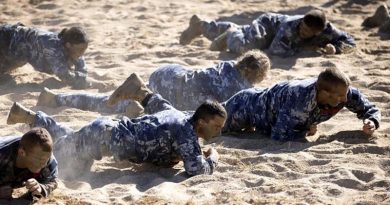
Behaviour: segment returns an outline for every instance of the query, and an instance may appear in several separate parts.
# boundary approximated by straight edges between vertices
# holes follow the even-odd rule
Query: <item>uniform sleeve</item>
[[[76,61],[75,61],[74,65],[75,63],[75,71],[76,71],[80,73],[84,73],[82,74],[87,75],[87,68],[84,57],[83,56],[81,57]]]
[[[306,136],[307,130],[304,126],[305,118],[308,119],[307,115],[303,112],[299,112],[299,111],[291,107],[291,105],[285,105],[279,112],[276,121],[274,125],[271,129],[271,138],[275,140],[281,141],[297,139],[303,138]]]
[[[85,74],[83,68],[80,69],[82,70],[78,70],[77,65],[80,66],[83,64],[79,61],[76,65],[75,63],[76,68],[75,72],[71,72],[71,71],[67,62],[54,56],[48,56],[47,58],[47,62],[50,66],[50,70],[56,75],[63,81],[70,85],[71,85],[77,88],[83,88],[87,87],[86,71],[85,69]]]
[[[309,118],[309,105],[311,101],[311,95],[306,95],[304,90],[299,89],[297,90],[291,90],[290,92],[280,93],[278,95],[285,97],[284,104],[280,108],[274,125],[271,129],[271,138],[275,140],[281,140],[279,141],[299,139],[305,137],[308,130],[307,125],[306,125]]]
[[[329,43],[336,47],[336,54],[345,53],[346,53],[354,49],[356,46],[355,42],[352,36],[351,36],[347,33],[338,29],[330,23],[328,23],[326,29],[321,33],[319,37],[315,38],[314,41],[318,45],[322,47]]]
[[[42,189],[42,195],[45,197],[47,197],[53,190],[57,188],[58,184],[58,164],[55,158],[53,157],[52,157],[47,167],[46,166],[48,173],[39,180],[40,185]]]
[[[372,103],[362,94],[361,95],[360,91],[355,88],[350,88],[348,92],[348,98],[346,106],[347,109],[357,114],[358,119],[367,119],[371,120],[375,123],[376,129],[379,128],[381,118],[381,114],[378,108]]]
[[[183,160],[186,173],[191,176],[202,174],[212,174],[214,170],[217,165],[217,160],[210,157],[206,158],[203,156],[199,145],[198,142],[193,141],[191,140],[187,140],[187,141],[179,145],[179,151]]]
[[[291,29],[288,24],[283,24],[280,28],[276,34],[271,44],[270,45],[269,50],[271,54],[280,56],[285,57],[292,56],[297,52],[297,48],[293,43],[288,35],[288,33]]]

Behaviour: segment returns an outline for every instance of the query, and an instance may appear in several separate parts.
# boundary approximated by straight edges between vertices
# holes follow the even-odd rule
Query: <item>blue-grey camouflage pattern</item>
[[[199,70],[193,70],[187,69],[180,65],[175,64],[163,66],[152,73],[149,79],[149,88],[155,93],[159,94],[176,108],[180,110],[194,110],[207,100],[215,100],[221,102],[226,100],[239,91],[245,89],[253,87],[239,72],[235,67],[235,62],[231,61],[223,61],[213,67]]]
[[[83,56],[74,62],[69,62],[62,40],[59,38],[57,33],[26,27],[21,24],[9,25],[11,24],[0,25],[0,41],[4,42],[0,44],[0,72],[3,73],[18,67],[22,66],[27,63],[31,64],[35,70],[56,75],[62,80],[72,85],[85,84],[87,75],[87,69]],[[74,72],[71,72],[71,67],[74,66]]]
[[[223,132],[238,132],[247,128],[256,128],[256,131],[266,134],[270,134],[272,139],[279,140],[291,140],[305,137],[311,125],[316,125],[329,119],[339,112],[344,107],[357,114],[358,119],[369,119],[373,121],[378,129],[381,116],[377,107],[366,99],[356,88],[350,87],[347,94],[347,102],[341,104],[336,107],[331,107],[318,105],[316,101],[316,79],[309,79],[305,80],[299,80],[279,83],[269,88],[264,89],[254,88],[241,91],[223,103],[228,115]]]
[[[65,106],[79,109],[89,111],[93,111],[101,113],[125,113],[126,109],[129,105],[131,100],[123,100],[119,102],[112,106],[108,106],[107,103],[109,95],[101,95],[85,93],[78,93],[66,94],[62,93],[60,94],[56,94],[55,101],[58,106]]]
[[[77,132],[73,130],[55,122],[54,119],[39,111],[36,116],[33,126],[38,126],[46,128],[52,136],[55,141],[55,153],[60,163],[70,157],[75,157],[79,160],[89,161],[101,158],[101,145],[108,145],[111,152],[116,160],[129,160],[136,163],[148,162],[156,165],[170,167],[183,160],[186,173],[190,175],[205,174],[212,174],[214,169],[217,165],[217,160],[209,158],[204,158],[194,129],[192,125],[192,113],[178,111],[168,102],[159,95],[153,95],[149,100],[145,108],[146,111],[153,114],[147,115],[137,118],[130,119],[126,117],[118,121],[113,120],[106,118],[100,118],[85,126]],[[66,165],[71,165],[68,161]]]
[[[202,24],[202,34],[210,40],[213,40],[230,28],[235,28],[234,31],[228,33],[227,38],[227,47],[231,52],[242,53],[248,50],[256,48],[259,49],[268,49],[271,54],[283,56],[292,56],[305,46],[316,46],[323,47],[329,43],[335,46],[336,50],[336,53],[341,53],[344,47],[355,47],[355,43],[353,38],[345,32],[339,30],[334,26],[328,22],[324,31],[314,38],[308,39],[301,39],[298,34],[299,30],[299,24],[303,19],[304,15],[293,15],[293,16],[274,13],[266,13],[261,15],[250,24],[248,25],[238,25],[231,22],[221,21],[222,22],[214,21]]]
[[[236,62],[230,61],[223,61],[213,67],[195,71],[184,68],[183,66],[174,64],[162,66],[152,73],[149,79],[149,88],[154,92],[159,94],[176,108],[180,110],[194,110],[202,103],[209,99],[216,100],[221,102],[226,100],[237,92],[244,89],[253,87],[246,79],[241,76],[238,70],[234,67]],[[55,100],[58,106],[65,106],[90,111],[94,111],[102,113],[125,113],[127,108],[132,100],[123,100],[112,106],[108,106],[107,101],[110,95],[100,95],[84,93],[74,93],[72,94],[56,94]]]
[[[31,172],[27,169],[17,168],[15,166],[21,136],[9,136],[5,137],[0,137],[0,186],[10,186],[13,188],[18,188],[23,187],[23,183],[32,178],[36,179],[40,184],[43,191],[42,195],[46,197],[58,186],[58,170],[56,158],[52,155],[47,164],[39,173],[35,174]]]

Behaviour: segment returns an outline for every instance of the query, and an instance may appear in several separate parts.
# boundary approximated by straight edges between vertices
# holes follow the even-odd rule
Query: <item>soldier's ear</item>
[[[18,150],[18,156],[20,156],[25,157],[27,153],[26,152],[24,148],[23,147],[19,147]]]
[[[204,127],[207,123],[204,119],[199,119],[198,123],[200,127]]]
[[[70,47],[71,49],[71,45],[72,46],[70,42],[66,42],[65,45],[65,47],[69,49]]]

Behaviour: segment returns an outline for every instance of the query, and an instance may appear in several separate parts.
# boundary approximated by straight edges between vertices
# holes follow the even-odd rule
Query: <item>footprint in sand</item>
[[[325,165],[331,162],[330,158],[329,160],[320,160],[316,159],[318,160],[312,160],[308,161],[308,164],[311,166],[320,166]]]
[[[286,172],[288,169],[285,167],[281,165],[274,163],[273,163],[268,166],[272,167],[270,168],[277,172]]]
[[[379,166],[386,174],[386,176],[390,176],[390,160],[388,159],[380,161]]]
[[[381,155],[390,154],[390,148],[388,147],[382,147],[370,145],[359,145],[357,146],[352,148],[352,153],[355,154],[366,153],[373,154],[377,154]]]
[[[331,181],[341,187],[363,191],[367,190],[367,187],[366,187],[360,182],[356,180],[352,179],[339,179],[337,180]]]
[[[35,8],[46,10],[51,10],[57,8],[57,5],[52,3],[42,3],[44,4],[40,4]]]
[[[272,178],[276,178],[276,174],[275,173],[271,171],[262,170],[256,169],[258,170],[252,170],[251,173],[261,176],[269,177]]]
[[[378,188],[383,188],[387,191],[389,191],[390,190],[389,186],[390,188],[390,181],[388,180],[380,180],[378,181],[374,181],[368,185],[371,188],[369,189],[373,189],[375,186],[378,190]]]
[[[338,195],[342,194],[342,190],[341,192],[339,189],[329,188],[331,189],[327,189],[328,195],[333,196],[340,196]]]
[[[374,173],[369,172],[360,170],[353,170],[351,171],[354,176],[360,180],[365,182],[369,182],[373,180],[374,178]]]
[[[261,186],[266,181],[263,179],[257,179],[255,180],[243,180],[243,181],[245,184],[247,188],[252,188]]]

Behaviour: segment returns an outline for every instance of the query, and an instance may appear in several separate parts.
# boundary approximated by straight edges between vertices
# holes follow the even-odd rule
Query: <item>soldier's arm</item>
[[[88,83],[87,84],[86,74],[77,71],[73,72],[71,71],[69,66],[66,61],[55,56],[47,56],[47,61],[49,65],[51,71],[56,75],[63,81],[70,85],[74,86],[76,88],[83,88],[87,87]]]
[[[276,34],[271,44],[270,45],[269,49],[268,49],[271,54],[280,56],[285,57],[292,56],[297,52],[297,48],[294,47],[293,43],[289,37],[288,36],[286,30],[291,28],[288,28],[288,24],[283,24],[285,25],[282,25]]]
[[[275,124],[271,129],[271,138],[275,140],[281,141],[297,139],[303,138],[305,137],[308,130],[301,126],[302,123],[300,119],[295,116],[293,116],[289,109],[290,108],[285,108],[281,110],[280,110],[278,115]]]
[[[330,23],[328,23],[327,26],[324,31],[320,34],[322,39],[323,38],[324,38],[328,41],[326,43],[322,42],[322,46],[326,46],[327,43],[329,43],[333,45],[336,49],[336,54],[353,52],[352,51],[356,48],[356,44],[352,36],[351,36],[347,33],[338,29]],[[317,42],[321,43],[321,40]]]
[[[376,130],[378,128],[379,128],[381,118],[381,114],[379,109],[362,94],[358,89],[351,87],[348,92],[347,97],[347,101],[346,108],[351,111],[357,114],[358,119],[364,119],[362,120],[368,119],[374,122]]]
[[[77,82],[78,80],[78,83],[85,83],[87,80],[87,67],[85,62],[84,57],[80,57],[76,62],[75,60],[75,77]]]
[[[84,57],[83,56],[81,57],[77,60],[76,60],[74,64],[75,66],[75,71],[82,73],[86,75],[87,75],[87,68]]]
[[[41,180],[37,181],[39,182],[42,189],[42,196],[47,197],[53,190],[57,188],[58,184],[58,165],[56,159],[53,157],[52,157],[47,167],[50,172],[50,174],[46,177]]]
[[[206,158],[203,156],[199,146],[198,143],[191,140],[186,141],[188,142],[182,143],[179,147],[180,153],[184,163],[184,167],[187,174],[191,176],[202,174],[212,174],[218,162],[218,158],[213,155],[211,155]]]

